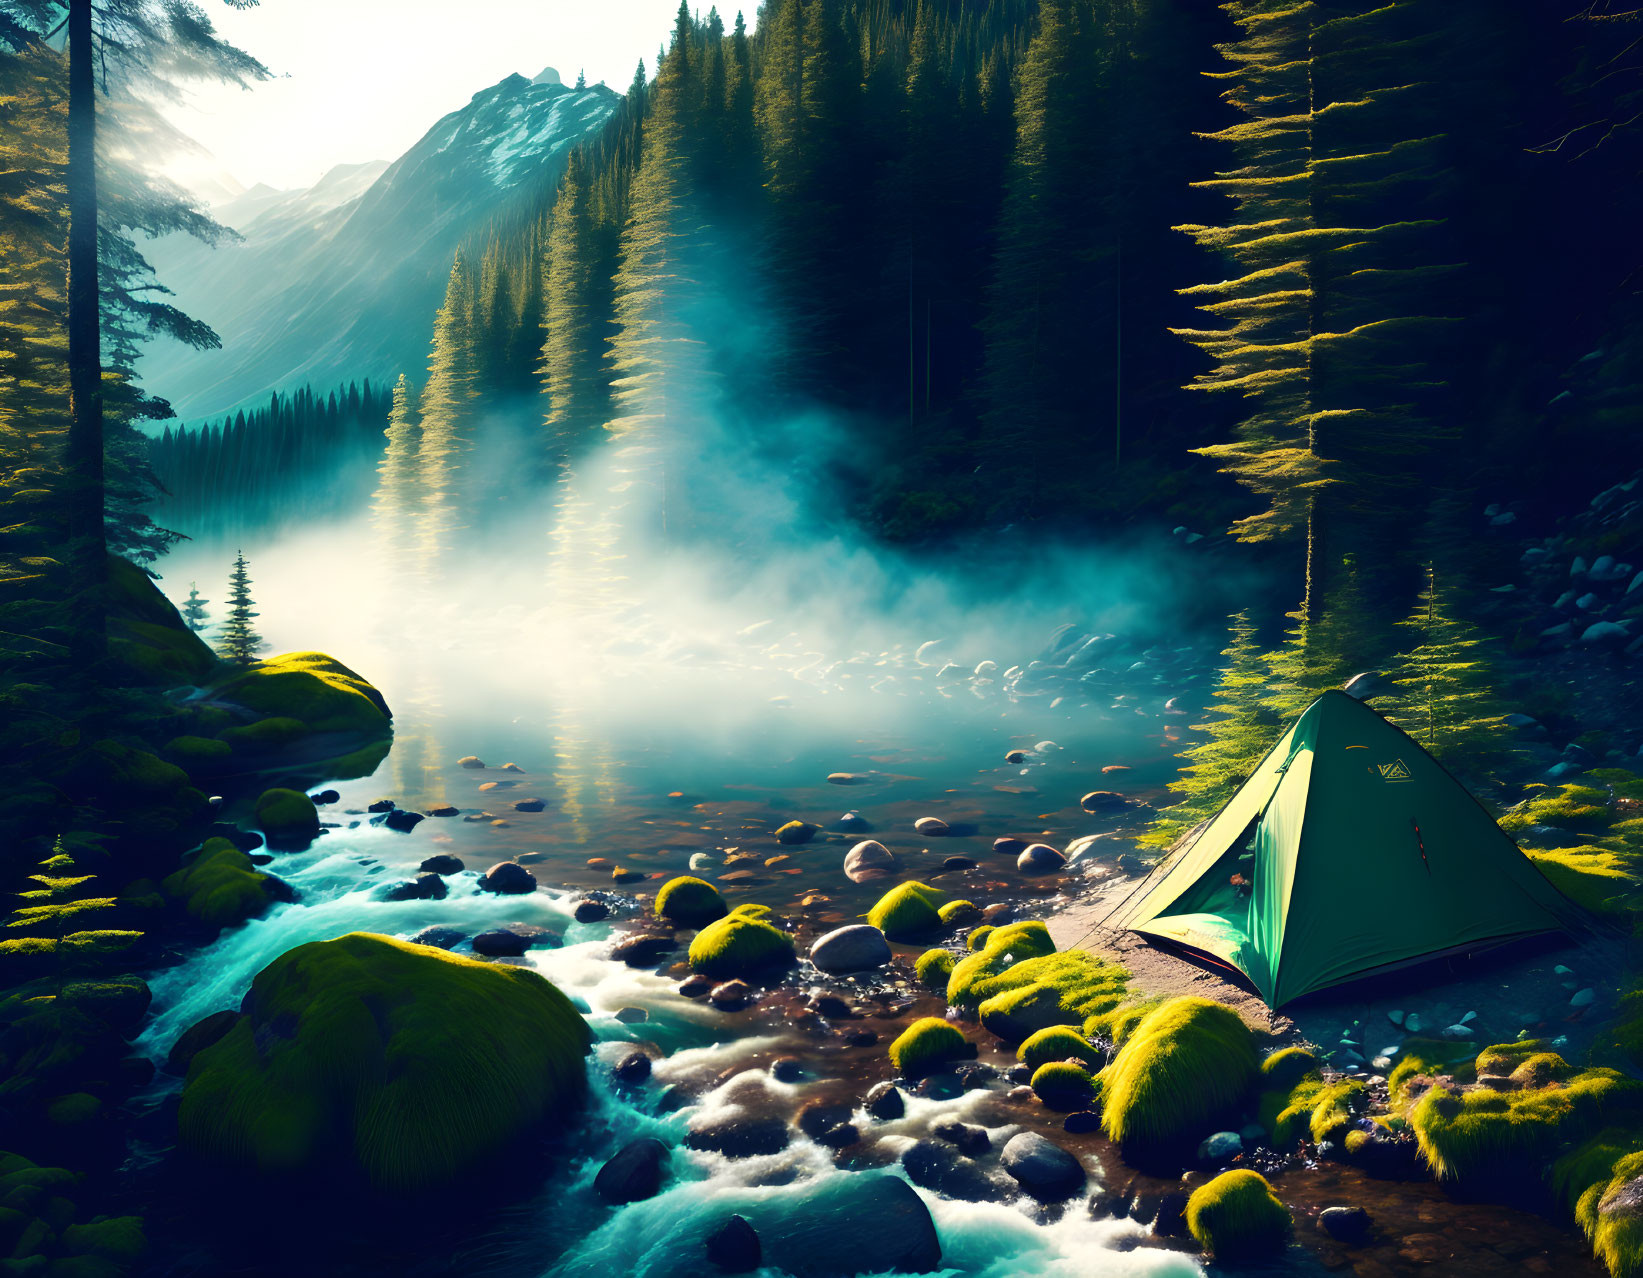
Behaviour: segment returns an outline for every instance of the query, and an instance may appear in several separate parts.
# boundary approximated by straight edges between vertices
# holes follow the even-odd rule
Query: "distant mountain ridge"
[[[152,343],[138,370],[146,388],[171,402],[179,416],[191,422],[264,400],[271,391],[364,378],[391,380],[403,371],[417,377],[425,366],[431,317],[440,303],[454,249],[519,198],[557,182],[571,148],[600,128],[622,99],[608,87],[568,88],[549,67],[533,81],[517,74],[475,94],[466,106],[445,116],[397,161],[336,166],[306,191],[276,191],[258,184],[219,205],[213,212],[245,238],[213,249],[176,235],[149,244],[148,257],[182,309],[211,325],[223,339],[219,351],[195,351],[167,340]]]

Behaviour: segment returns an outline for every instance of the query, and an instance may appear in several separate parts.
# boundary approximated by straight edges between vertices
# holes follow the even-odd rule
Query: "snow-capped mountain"
[[[192,422],[307,382],[324,389],[346,379],[418,376],[425,366],[433,314],[440,304],[454,249],[512,202],[552,187],[562,171],[570,148],[603,125],[621,98],[603,85],[576,91],[548,68],[533,81],[516,74],[476,94],[466,106],[440,119],[417,144],[394,162],[337,166],[307,190],[279,191],[258,184],[213,209],[214,214],[244,238],[212,249],[176,235],[149,244],[148,256],[181,309],[211,325],[222,338],[222,349],[198,352],[166,340],[152,343],[138,370],[146,388],[171,401],[179,415]]]

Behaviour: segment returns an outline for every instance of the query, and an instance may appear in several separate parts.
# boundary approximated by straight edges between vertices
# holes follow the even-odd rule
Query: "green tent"
[[[1340,691],[1329,691],[1309,706],[1233,798],[1186,848],[1161,866],[1163,878],[1117,920],[1120,926],[1201,952],[1241,970],[1274,1009],[1307,993],[1412,962],[1571,926],[1579,915],[1469,793],[1410,737],[1360,701]]]

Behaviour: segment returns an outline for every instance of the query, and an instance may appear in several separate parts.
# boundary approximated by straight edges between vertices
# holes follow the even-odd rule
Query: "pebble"
[[[1579,990],[1570,998],[1569,1002],[1572,1007],[1584,1007],[1593,1003],[1596,997],[1594,988],[1587,987]]]
[[[948,824],[939,818],[933,817],[925,817],[915,820],[913,827],[916,833],[926,837],[937,837],[947,834],[949,830]]]
[[[870,779],[868,775],[845,772],[836,772],[828,775],[826,779],[828,783],[838,785],[852,785],[864,783]]]
[[[545,800],[538,798],[531,798],[514,802],[513,810],[524,813],[538,813],[544,811],[546,806]]]
[[[678,987],[677,992],[682,996],[693,999],[704,997],[709,994],[714,984],[710,977],[700,974],[693,974],[685,979]]]
[[[902,1093],[894,1082],[884,1081],[873,1086],[866,1094],[863,1104],[865,1109],[873,1118],[885,1121],[901,1118],[905,1112],[905,1101]]]
[[[341,797],[339,792],[333,789],[324,789],[310,796],[312,802],[319,806],[327,806],[340,802]]]
[[[367,806],[366,811],[373,814],[384,813],[394,810],[397,804],[392,799],[382,798],[374,801]]]
[[[439,927],[432,927],[421,932],[411,938],[411,943],[449,950],[466,938],[466,934],[454,929]]]
[[[993,846],[993,851],[998,854],[1015,856],[1020,854],[1029,846],[1028,841],[1014,836],[1005,836],[995,839]]]
[[[1086,1178],[1085,1169],[1076,1157],[1036,1132],[1022,1131],[1011,1137],[1000,1154],[1000,1167],[1035,1197],[1052,1200],[1065,1199],[1083,1188]]]
[[[843,814],[835,823],[835,828],[841,832],[852,833],[861,833],[870,832],[872,828],[871,824],[857,812],[853,811]]]
[[[799,1058],[791,1056],[785,1056],[774,1059],[770,1066],[770,1074],[779,1081],[786,1083],[796,1083],[803,1077],[804,1073],[803,1063]]]
[[[639,934],[624,938],[611,949],[611,957],[633,967],[647,967],[655,965],[662,957],[675,949],[677,945],[671,936],[658,934]]]
[[[1093,791],[1084,795],[1080,801],[1081,808],[1086,812],[1093,813],[1114,811],[1125,807],[1127,802],[1122,795],[1111,791]]]
[[[961,856],[949,856],[942,861],[942,868],[949,870],[965,870],[975,868],[977,863],[972,859]]]
[[[472,945],[475,952],[487,957],[515,957],[523,955],[530,947],[530,939],[504,928],[480,933],[473,938]]]
[[[1230,1161],[1243,1151],[1243,1140],[1239,1133],[1230,1131],[1223,1131],[1212,1134],[1199,1144],[1197,1151],[1198,1162],[1206,1164],[1219,1165]]]
[[[892,955],[889,945],[882,932],[871,924],[854,924],[838,928],[823,935],[814,942],[809,952],[810,961],[819,970],[832,975],[878,968],[890,962]]]
[[[401,833],[410,833],[424,818],[423,814],[413,811],[396,808],[385,813],[382,819],[382,825],[391,830]]]
[[[897,867],[897,858],[883,844],[875,840],[864,840],[853,847],[844,858],[843,871],[852,882],[860,883],[888,875]]]
[[[688,868],[694,871],[700,871],[712,868],[714,864],[714,859],[712,855],[706,852],[698,852],[691,855],[688,862]]]
[[[729,1010],[741,1007],[749,1001],[752,995],[752,989],[747,983],[738,979],[733,979],[713,987],[709,993],[709,1001],[723,1010]]]
[[[464,868],[464,862],[458,857],[448,854],[438,854],[423,860],[419,866],[419,872],[443,875],[449,875],[460,873]]]
[[[428,809],[427,816],[439,818],[447,818],[460,815],[460,808],[447,804],[435,804]]]
[[[660,1190],[664,1167],[669,1157],[668,1146],[653,1137],[645,1137],[627,1144],[601,1168],[594,1181],[595,1192],[606,1201],[615,1204],[623,1204],[650,1199]]]
[[[481,879],[480,886],[483,890],[503,894],[521,894],[534,892],[537,886],[536,878],[525,868],[512,861],[505,861],[492,866]]]
[[[621,884],[631,883],[643,880],[645,876],[644,872],[632,870],[622,866],[612,866],[611,877],[614,882]]]
[[[1005,756],[1005,763],[1014,765],[1022,763],[1026,761],[1027,756],[1025,752],[1021,750],[1011,750]]]
[[[588,923],[600,921],[608,917],[610,913],[610,907],[603,902],[592,898],[582,898],[576,902],[573,908],[573,916],[577,922]]]
[[[465,769],[476,770],[484,769],[485,765],[477,756],[465,756],[457,760],[457,765]]]
[[[1065,857],[1057,850],[1046,844],[1034,843],[1021,852],[1017,860],[1017,869],[1023,873],[1030,874],[1052,873],[1063,868],[1066,863]]]
[[[624,1024],[636,1024],[648,1021],[648,1013],[645,1008],[627,1006],[619,1009],[614,1013],[614,1020]]]
[[[523,773],[525,770],[517,764],[512,762],[502,764],[499,771],[511,773]]]
[[[1080,1134],[1098,1131],[1101,1127],[1101,1117],[1097,1112],[1085,1110],[1068,1114],[1063,1121],[1063,1129],[1067,1132],[1073,1134]]]
[[[944,1117],[933,1122],[930,1129],[932,1135],[955,1146],[965,1155],[974,1157],[987,1152],[991,1149],[991,1141],[986,1130],[979,1126],[964,1123],[956,1118]]]
[[[633,1050],[622,1056],[613,1068],[613,1074],[619,1081],[630,1084],[642,1083],[652,1075],[652,1065],[650,1059],[643,1051]]]
[[[1360,1244],[1368,1237],[1372,1224],[1372,1219],[1367,1211],[1360,1207],[1335,1206],[1326,1208],[1319,1213],[1318,1226],[1336,1240],[1354,1245]]]

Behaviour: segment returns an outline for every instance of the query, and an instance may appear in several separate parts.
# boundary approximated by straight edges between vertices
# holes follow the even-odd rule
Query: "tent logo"
[[[1408,781],[1412,780],[1412,774],[1400,758],[1390,763],[1377,765],[1377,769],[1382,779],[1389,782]]]

